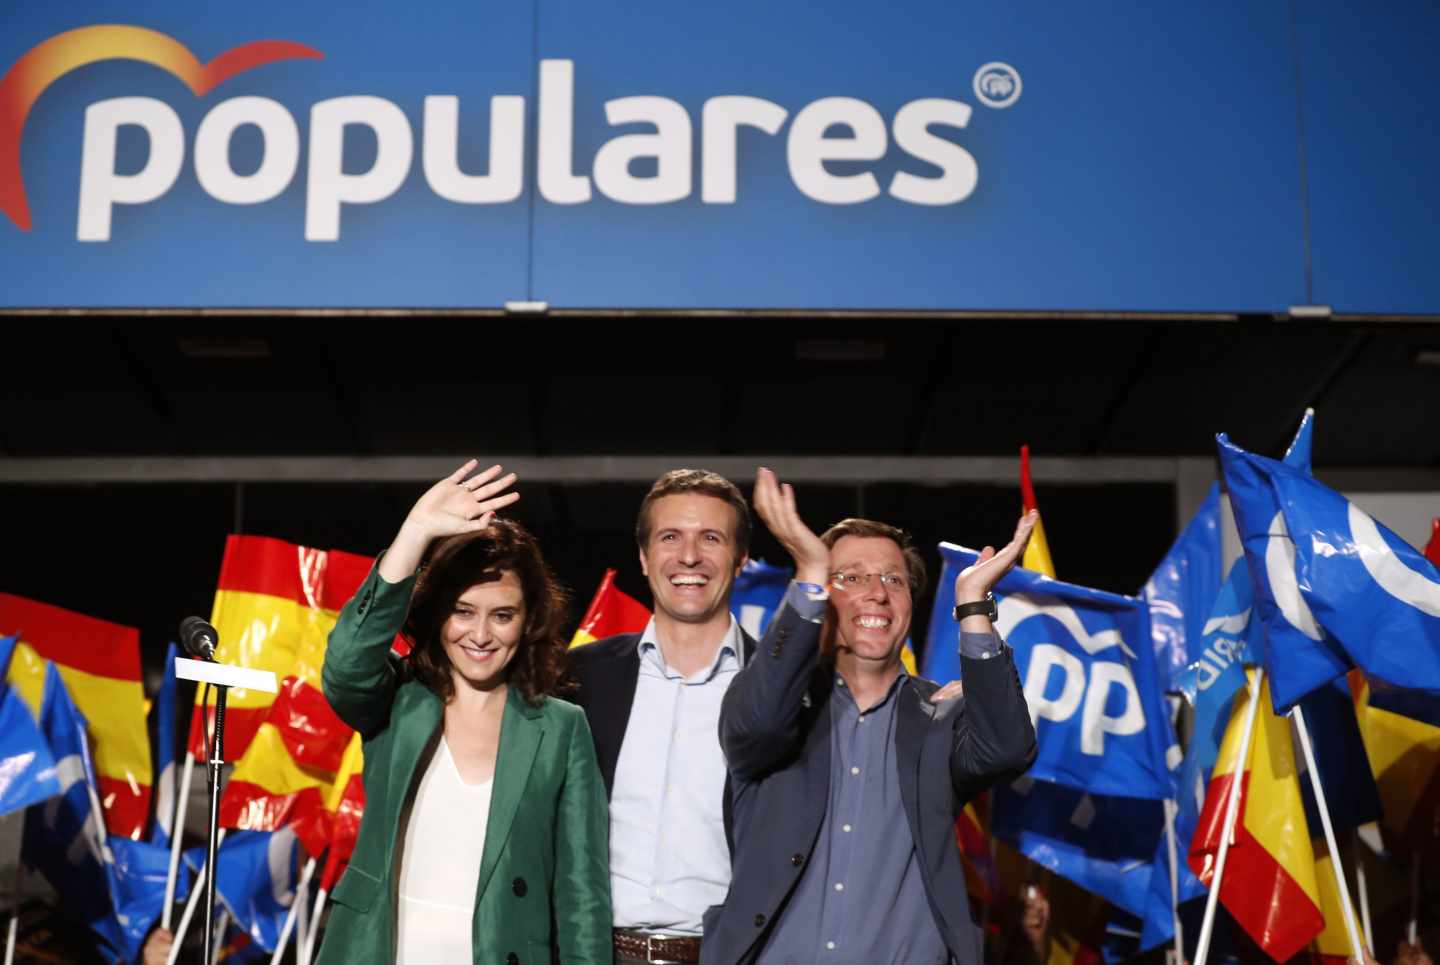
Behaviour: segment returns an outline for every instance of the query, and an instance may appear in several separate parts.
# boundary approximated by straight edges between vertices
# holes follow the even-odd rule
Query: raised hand
[[[991,546],[986,546],[975,563],[963,570],[956,579],[955,594],[957,604],[982,601],[991,590],[1022,556],[1039,517],[1038,511],[1032,510],[1021,516],[1011,541],[998,551]]]
[[[478,531],[487,527],[495,511],[517,501],[520,497],[518,492],[504,492],[517,480],[514,472],[502,475],[503,467],[497,464],[467,479],[467,475],[479,464],[472,458],[446,478],[437,482],[418,499],[403,524],[428,541],[448,536]]]
[[[515,472],[502,475],[503,467],[497,464],[473,476],[468,475],[478,466],[478,460],[470,459],[455,471],[429,488],[414,504],[381,563],[379,574],[389,582],[399,582],[414,573],[429,544],[436,539],[483,530],[488,526],[496,511],[517,501],[521,497],[517,491],[505,492],[517,479]]]
[[[780,484],[773,470],[760,468],[757,473],[753,502],[757,513],[770,531],[796,563],[796,580],[823,585],[829,581],[829,549],[799,516],[793,487],[789,484]]]

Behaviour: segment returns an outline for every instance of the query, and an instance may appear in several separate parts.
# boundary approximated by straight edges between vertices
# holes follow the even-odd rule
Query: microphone
[[[214,651],[219,639],[218,634],[213,626],[198,616],[186,617],[181,623],[179,630],[181,645],[186,652],[199,659],[210,661],[214,661]]]

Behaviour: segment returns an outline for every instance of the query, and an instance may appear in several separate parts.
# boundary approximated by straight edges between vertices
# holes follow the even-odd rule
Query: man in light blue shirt
[[[654,597],[654,616],[642,634],[622,634],[572,650],[572,675],[580,687],[575,698],[586,711],[610,801],[610,862],[617,962],[697,962],[702,914],[725,898],[730,880],[730,856],[725,827],[726,769],[718,739],[719,712],[724,693],[756,647],[730,614],[730,593],[748,552],[751,525],[748,505],[736,486],[716,474],[698,470],[675,470],[660,477],[642,502],[635,529],[640,561]]]

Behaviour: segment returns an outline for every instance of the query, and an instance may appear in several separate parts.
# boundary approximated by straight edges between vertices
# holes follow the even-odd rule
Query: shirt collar
[[[910,675],[902,663],[896,677],[882,698],[870,707],[861,709],[863,713],[870,714],[882,708],[894,698],[900,688],[909,681]],[[837,669],[834,673],[834,691],[842,693],[852,706],[859,707],[850,688],[845,682]]]
[[[711,678],[728,658],[733,660],[739,669],[744,666],[744,648],[742,644],[743,635],[740,627],[732,613],[729,618],[729,626],[717,649],[714,659],[705,675],[705,679]],[[659,649],[655,618],[652,616],[641,636],[637,646],[637,652],[642,660],[650,659],[657,667],[664,670],[663,656]]]

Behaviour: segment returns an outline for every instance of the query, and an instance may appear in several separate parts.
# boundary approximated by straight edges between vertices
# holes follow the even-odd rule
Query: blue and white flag
[[[793,568],[775,566],[754,558],[747,560],[736,580],[731,596],[731,611],[742,628],[756,640],[762,638],[770,620],[780,605],[793,575]]]
[[[1099,794],[1167,799],[1174,794],[1167,758],[1180,759],[1164,703],[1148,629],[1148,610],[1143,600],[1061,582],[1018,567],[1010,571],[994,589],[998,604],[997,631],[1012,648],[1037,735],[1038,757],[1028,776]],[[939,547],[944,564],[929,629],[924,676],[946,681],[960,678],[953,612],[955,576],[979,556],[974,551],[943,542]]]
[[[101,812],[93,763],[88,743],[86,722],[73,702],[55,664],[47,664],[39,726],[55,759],[61,794],[26,811],[21,853],[25,865],[42,873],[59,895],[67,915],[85,923],[112,949],[124,955],[128,951],[125,935],[116,915],[112,896],[113,870]]]
[[[1177,689],[1176,678],[1196,658],[1205,619],[1221,586],[1222,558],[1220,527],[1220,492],[1218,484],[1214,484],[1194,517],[1177,539],[1143,588],[1141,594],[1149,607],[1152,642],[1163,687],[1169,692]]]
[[[178,774],[176,757],[177,683],[175,661],[178,654],[176,644],[171,642],[167,648],[161,685],[156,696],[155,805],[155,818],[150,838],[153,844],[168,848],[170,843],[175,812]]]
[[[6,675],[17,637],[0,637],[0,815],[5,815],[58,795],[61,787],[56,771],[56,763],[36,721],[22,698],[7,684]]]
[[[1265,660],[1276,710],[1282,712],[1308,693],[1356,666],[1383,681],[1440,694],[1440,569],[1336,491],[1279,462],[1245,452],[1222,435],[1217,438],[1222,465],[1231,494],[1266,633]]]
[[[993,790],[991,833],[1010,843],[1032,860],[1138,917],[1144,912],[1151,877],[1154,843],[1163,833],[1163,806],[1161,801],[1093,794],[1079,789],[1033,779],[1029,775]]]
[[[126,960],[137,960],[146,938],[163,911],[169,864],[169,847],[148,842],[134,841],[122,836],[110,835],[108,841],[114,861],[112,878],[113,898],[124,943]],[[176,894],[183,896],[190,891],[190,875],[183,862],[177,870]]]
[[[275,949],[288,910],[295,899],[300,855],[297,836],[288,826],[278,831],[230,831],[221,845],[217,859],[216,891],[239,929],[247,933],[253,942],[271,952]],[[203,846],[185,851],[185,861],[196,874],[204,866],[207,851]]]

